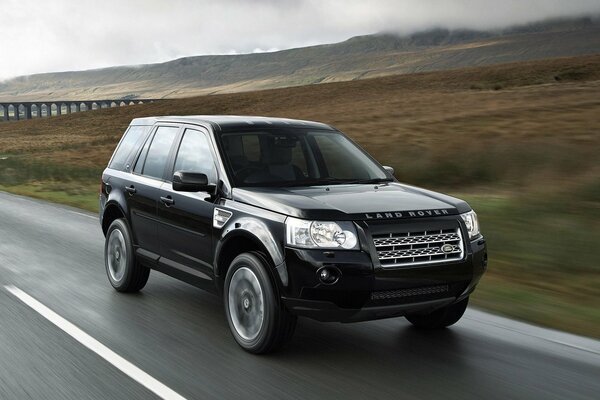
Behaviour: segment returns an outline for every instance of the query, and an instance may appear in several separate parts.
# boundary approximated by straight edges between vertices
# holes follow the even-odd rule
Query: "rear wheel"
[[[109,281],[115,290],[122,292],[136,292],[142,289],[147,283],[150,271],[149,268],[142,266],[136,259],[133,248],[133,244],[129,227],[123,219],[117,219],[111,223],[107,231],[105,243],[105,267]]]
[[[429,329],[440,329],[454,324],[460,320],[464,313],[467,307],[469,298],[468,297],[458,302],[436,310],[429,314],[421,315],[405,315],[406,319],[418,328]]]
[[[231,264],[225,279],[224,298],[226,314],[231,331],[238,344],[246,351],[257,354],[268,353],[278,350],[291,339],[297,322],[297,317],[291,314],[282,303],[272,283],[267,269],[269,264],[260,253],[243,253],[235,258]]]

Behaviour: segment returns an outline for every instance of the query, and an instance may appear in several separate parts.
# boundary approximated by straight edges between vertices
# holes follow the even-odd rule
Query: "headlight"
[[[288,217],[286,221],[286,242],[288,245],[305,248],[358,249],[358,243],[356,230],[354,226],[351,222],[331,221],[312,221],[304,220]]]
[[[460,214],[461,217],[465,223],[466,226],[469,233],[469,238],[472,239],[480,235],[480,229],[477,214],[473,211],[471,211],[466,213]]]

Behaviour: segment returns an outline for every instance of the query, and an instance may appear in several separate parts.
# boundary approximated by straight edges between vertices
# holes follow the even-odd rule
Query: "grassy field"
[[[489,244],[490,269],[473,298],[474,304],[496,312],[560,329],[600,338],[600,245],[600,56],[588,56],[409,75],[254,92],[180,99],[37,120],[0,123],[0,189],[95,210],[99,175],[131,118],[152,115],[225,114],[267,115],[316,120],[331,124],[346,132],[383,163],[394,166],[401,181],[457,195],[466,199],[477,210]]]

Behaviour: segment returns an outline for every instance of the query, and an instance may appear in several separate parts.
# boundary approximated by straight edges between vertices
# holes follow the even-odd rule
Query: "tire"
[[[127,224],[124,219],[117,219],[111,223],[107,231],[104,250],[105,266],[109,282],[116,291],[123,292],[136,292],[142,289],[146,284],[148,280],[150,269],[141,265],[136,259],[134,251],[131,232]]]
[[[404,317],[416,327],[423,329],[441,329],[454,324],[460,320],[464,313],[467,307],[469,298],[468,297],[458,302],[436,310],[429,314],[421,315],[408,315]]]
[[[285,345],[292,338],[297,322],[297,317],[289,312],[283,304],[273,284],[268,270],[269,264],[265,257],[259,253],[243,253],[236,257],[232,262],[227,272],[224,287],[224,299],[226,315],[232,335],[238,344],[246,351],[256,354],[263,354],[277,351]]]

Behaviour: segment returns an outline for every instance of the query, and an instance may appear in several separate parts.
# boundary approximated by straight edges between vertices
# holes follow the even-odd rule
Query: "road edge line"
[[[87,348],[92,351],[115,367],[146,388],[160,397],[166,400],[187,400],[185,398],[133,364],[125,359],[61,316],[22,290],[12,285],[8,285],[3,287],[24,303]]]

